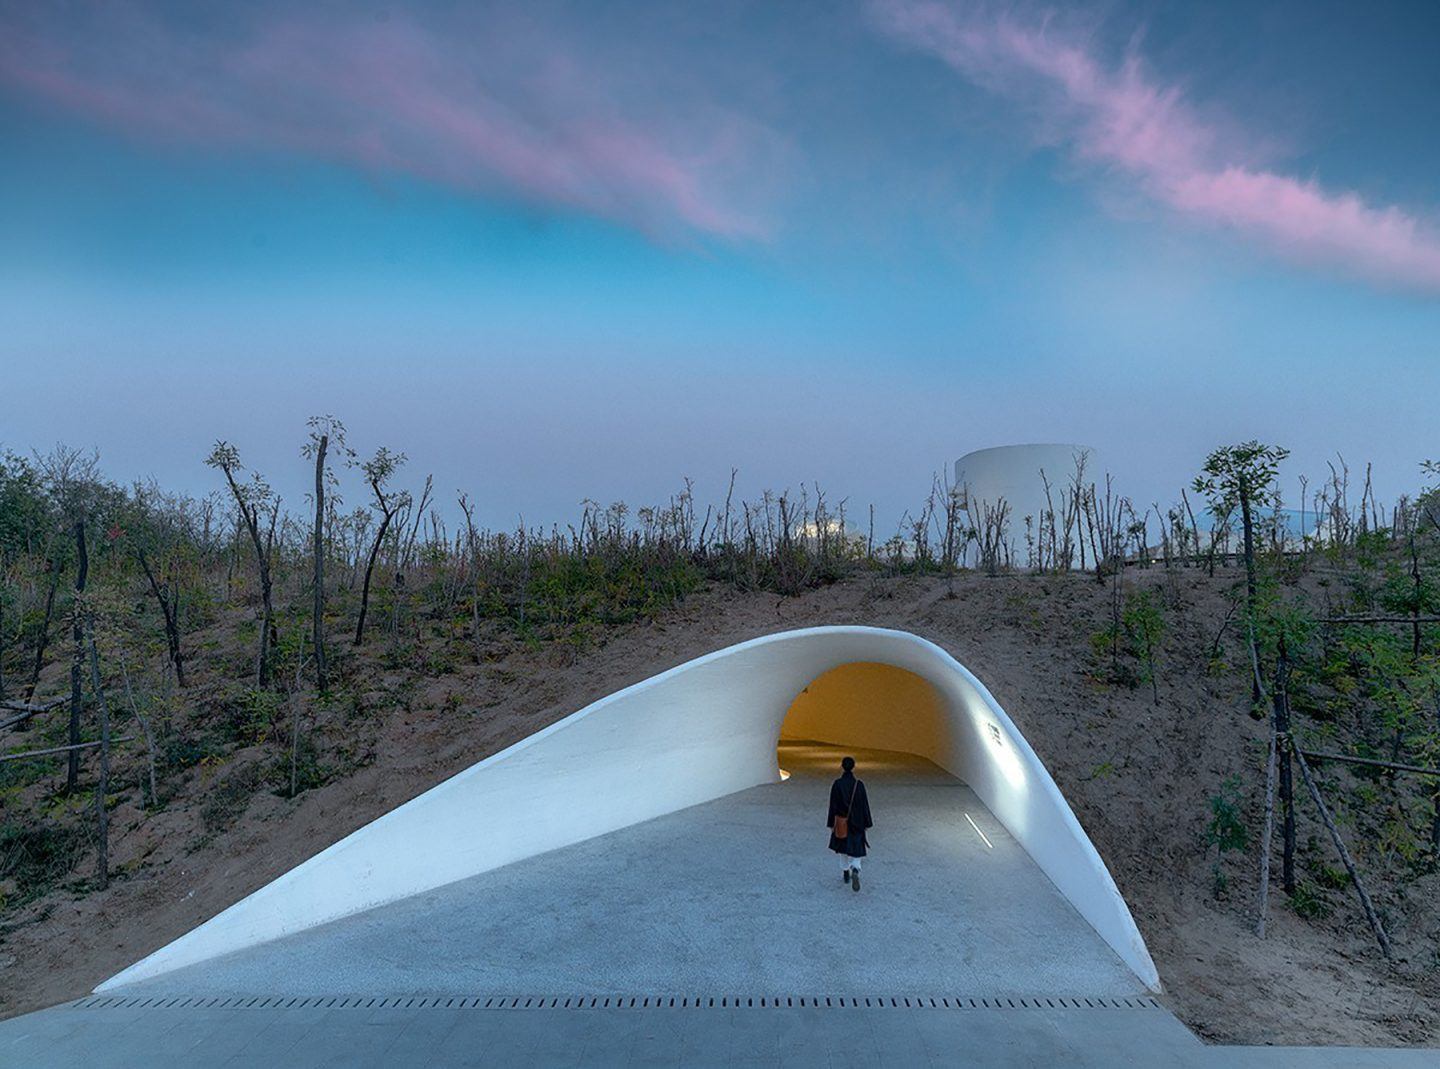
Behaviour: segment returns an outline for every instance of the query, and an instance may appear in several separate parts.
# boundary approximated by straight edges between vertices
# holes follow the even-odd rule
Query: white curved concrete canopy
[[[876,718],[868,724],[846,719],[843,744],[917,751],[967,783],[1090,925],[1149,988],[1159,990],[1157,969],[1114,881],[1042,763],[984,686],[939,646],[912,634],[867,626],[816,627],[766,636],[708,654],[610,695],[469,768],[336,843],[195,929],[99,985],[105,991],[394,901],[514,862],[779,778],[775,751],[787,712],[802,688],[829,670],[857,662],[883,663],[921,676],[939,693],[947,729],[943,733]],[[474,818],[487,813],[485,836],[475,835]]]

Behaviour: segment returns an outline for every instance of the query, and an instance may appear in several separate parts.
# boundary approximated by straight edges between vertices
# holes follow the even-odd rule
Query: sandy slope
[[[1108,591],[1090,578],[960,578],[949,598],[945,581],[873,578],[851,581],[791,599],[710,590],[652,623],[619,632],[601,648],[575,655],[559,646],[536,650],[499,640],[451,675],[392,672],[367,696],[368,713],[326,727],[330,747],[342,739],[371,764],[290,802],[261,789],[230,828],[206,841],[200,814],[203,797],[247,760],[270,756],[257,748],[194,776],[170,808],[148,819],[128,802],[114,811],[112,861],[127,874],[103,894],[55,893],[13,918],[0,946],[0,1014],[9,1015],[72,997],[200,922],[334,840],[478,759],[609,692],[702,653],[758,634],[813,624],[859,623],[908,629],[942,644],[979,675],[1019,724],[1052,772],[1109,865],[1147,938],[1176,1012],[1206,1038],[1227,1042],[1433,1044],[1440,1040],[1437,877],[1412,884],[1405,896],[1383,895],[1399,952],[1409,960],[1394,970],[1384,966],[1350,897],[1331,891],[1332,912],[1326,920],[1302,921],[1276,893],[1271,938],[1258,942],[1248,930],[1254,879],[1251,855],[1227,863],[1230,892],[1217,902],[1204,837],[1209,797],[1228,773],[1244,770],[1251,784],[1261,760],[1261,727],[1243,715],[1243,679],[1210,674],[1171,651],[1208,648],[1225,613],[1222,591],[1232,582],[1187,573],[1167,585],[1158,569],[1126,580],[1164,585],[1180,607],[1171,610],[1157,706],[1148,692],[1098,684],[1089,639],[1108,619]],[[1303,813],[1300,843],[1320,832]],[[1316,856],[1332,863],[1322,842]]]

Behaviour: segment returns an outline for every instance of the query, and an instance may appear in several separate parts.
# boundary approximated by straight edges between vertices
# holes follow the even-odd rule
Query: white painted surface
[[[1025,444],[989,448],[969,453],[956,461],[954,486],[965,492],[971,524],[977,527],[983,522],[986,504],[994,509],[1003,500],[1009,507],[1008,537],[1014,566],[1026,567],[1025,517],[1031,517],[1033,531],[1038,531],[1044,511],[1055,511],[1057,525],[1063,525],[1063,501],[1074,478],[1077,455],[1086,456],[1085,485],[1099,481],[1103,489],[1104,472],[1093,449],[1075,444]],[[1045,493],[1045,480],[1050,483],[1050,498]]]
[[[101,992],[282,936],[778,778],[775,746],[792,699],[812,680],[836,666],[859,661],[889,664],[926,678],[942,696],[950,730],[927,757],[969,784],[1084,918],[1151,989],[1160,989],[1155,965],[1112,878],[1040,760],[982,684],[939,646],[906,632],[844,625],[768,635],[706,655],[608,696],[453,777],[343,839],[213,918],[100,985]],[[879,717],[869,725],[851,725],[842,743],[884,749],[897,734]]]

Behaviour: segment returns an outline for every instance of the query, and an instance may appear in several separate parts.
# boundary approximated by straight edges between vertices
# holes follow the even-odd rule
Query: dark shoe
[[[860,874],[858,870],[852,872],[850,881],[853,891],[858,892],[860,889]]]
[[[848,869],[843,870],[842,879],[845,883],[849,883],[851,880],[851,871],[852,870]]]

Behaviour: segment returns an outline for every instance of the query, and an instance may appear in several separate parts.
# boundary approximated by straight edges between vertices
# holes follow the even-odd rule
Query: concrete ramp
[[[877,820],[859,894],[842,884],[838,858],[826,849],[825,802],[842,750],[821,744],[787,743],[779,759],[791,776],[290,936],[115,990],[115,996],[561,998],[835,999],[839,998],[1068,999],[1140,997],[1145,986],[1078,913],[970,789],[923,758],[855,750]]]
[[[1188,1032],[1065,898],[971,789],[935,766],[907,755],[854,751],[872,795],[876,824],[859,894],[841,884],[838,861],[825,849],[824,802],[839,749],[794,741],[780,747],[789,777],[516,863],[363,913],[0,1024],[0,1064],[55,1069],[201,1064],[232,1067],[431,1066],[934,1066],[1218,1069],[1222,1067],[1429,1067],[1435,1051],[1209,1047]]]

